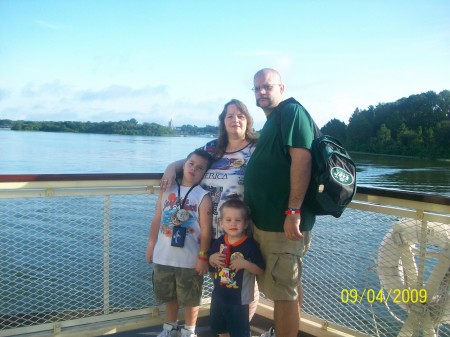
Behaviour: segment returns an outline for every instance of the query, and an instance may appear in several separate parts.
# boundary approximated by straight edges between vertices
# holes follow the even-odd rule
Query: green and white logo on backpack
[[[334,180],[339,183],[343,185],[351,185],[354,181],[354,179],[352,175],[351,174],[340,167],[333,167],[331,170],[331,174]]]

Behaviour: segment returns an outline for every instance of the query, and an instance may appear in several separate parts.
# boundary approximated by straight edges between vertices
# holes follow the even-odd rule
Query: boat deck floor
[[[261,333],[268,331],[271,326],[273,325],[273,321],[260,315],[255,314],[252,320],[251,325],[251,332],[252,336],[260,337]],[[110,336],[118,337],[122,337],[157,336],[162,330],[162,326],[152,327],[142,328],[137,330],[121,332],[113,334]],[[198,337],[213,337],[218,336],[210,330],[209,323],[209,316],[205,316],[203,317],[199,317],[197,323],[196,332]],[[299,332],[297,337],[312,337],[311,335]]]

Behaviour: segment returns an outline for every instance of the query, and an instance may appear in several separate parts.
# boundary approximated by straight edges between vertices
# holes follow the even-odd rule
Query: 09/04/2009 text
[[[419,303],[426,303],[427,299],[427,289],[390,289],[386,292],[383,288],[378,290],[371,288],[364,288],[361,292],[357,289],[353,288],[351,289],[342,289],[341,291],[340,298],[342,303],[360,304],[364,301],[371,304],[375,302],[384,303],[391,301],[398,304]]]

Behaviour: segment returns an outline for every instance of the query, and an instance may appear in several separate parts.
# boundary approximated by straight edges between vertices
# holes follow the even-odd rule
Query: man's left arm
[[[300,209],[303,202],[309,185],[311,177],[312,158],[309,150],[304,148],[297,148],[289,147],[289,153],[291,158],[290,177],[290,186],[289,201],[288,208]],[[300,240],[303,236],[300,231],[300,226],[301,214],[290,214],[286,216],[284,224],[284,231],[287,238],[291,240]]]

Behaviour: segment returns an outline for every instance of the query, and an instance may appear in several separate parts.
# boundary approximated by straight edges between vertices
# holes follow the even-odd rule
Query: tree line
[[[101,134],[139,135],[146,136],[181,136],[212,135],[216,135],[218,131],[217,126],[210,126],[200,127],[189,125],[185,125],[175,128],[165,126],[155,123],[139,123],[135,118],[126,121],[110,122],[90,122],[68,121],[14,121],[5,119],[0,121],[0,128],[9,128],[16,131],[33,131],[56,132],[90,133]]]
[[[363,110],[357,108],[351,116],[348,125],[338,119],[333,119],[320,129],[325,134],[331,135],[339,139],[348,150],[384,154],[414,156],[426,158],[450,158],[450,90],[445,90],[437,94],[432,91],[414,95],[389,103],[380,103],[376,107],[371,106]]]
[[[325,134],[333,136],[340,140],[349,151],[355,151],[384,154],[414,156],[430,158],[450,158],[450,90],[445,90],[437,94],[432,91],[414,95],[389,103],[380,103],[376,106],[370,106],[365,110],[356,109],[351,116],[348,125],[337,119],[330,120],[321,130]],[[208,125],[204,127],[200,127],[189,125],[174,128],[153,123],[139,123],[135,118],[126,121],[112,122],[79,122],[73,121],[59,122],[43,121],[45,122],[0,120],[0,128],[9,128],[13,130],[36,131],[90,133],[154,136],[206,135],[217,136],[218,127]]]

